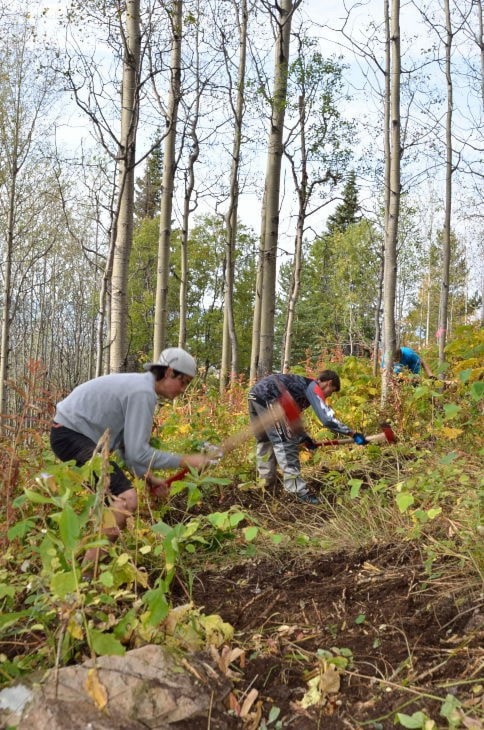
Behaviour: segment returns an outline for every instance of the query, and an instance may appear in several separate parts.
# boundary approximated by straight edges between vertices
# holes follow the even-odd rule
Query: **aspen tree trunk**
[[[283,347],[281,365],[282,372],[287,373],[290,367],[292,335],[296,303],[299,295],[301,275],[303,238],[308,196],[308,189],[307,157],[305,131],[305,100],[302,94],[299,98],[299,117],[301,152],[301,181],[296,183],[298,198],[298,212],[295,241],[295,247],[287,313],[283,341]]]
[[[121,131],[119,155],[119,215],[117,223],[111,283],[110,360],[110,371],[117,372],[126,370],[128,351],[128,303],[127,296],[129,260],[131,251],[133,231],[134,179],[136,140],[139,112],[140,31],[140,0],[127,0],[125,13],[126,24],[124,47],[122,94]]]
[[[282,372],[286,373],[290,371],[292,337],[296,303],[299,295],[302,265],[302,254],[304,223],[304,213],[299,210],[296,229],[295,246],[290,290],[285,328],[283,339],[283,352],[281,366]]]
[[[483,21],[482,0],[476,0],[476,6],[478,17],[478,31],[477,42],[480,49],[481,86],[481,102],[484,108],[484,32]],[[484,269],[481,276],[481,301],[480,322],[482,328],[484,325]]]
[[[27,34],[23,34],[20,38],[14,40],[18,53],[13,56],[16,60],[15,79],[12,90],[12,103],[4,109],[3,113],[10,116],[11,122],[8,126],[11,132],[2,125],[2,168],[3,181],[7,190],[5,246],[2,256],[3,262],[3,301],[1,313],[0,352],[0,417],[8,410],[6,381],[9,377],[10,357],[10,331],[12,316],[12,270],[15,241],[17,191],[20,171],[28,158],[38,116],[42,108],[45,91],[41,95],[33,108],[28,111],[30,122],[26,119],[27,103],[24,98],[28,84],[26,78],[26,62]],[[4,430],[0,428],[0,433]]]
[[[191,116],[188,135],[191,140],[191,151],[188,158],[188,163],[185,178],[185,190],[183,210],[181,245],[181,257],[179,303],[179,331],[178,346],[184,348],[186,343],[187,321],[188,266],[188,243],[189,221],[190,215],[193,210],[191,206],[192,196],[195,185],[194,167],[199,155],[199,143],[197,133],[202,86],[200,80],[199,43],[198,25],[196,35],[195,65],[196,75],[196,81],[194,109]]]
[[[385,269],[385,251],[388,232],[388,224],[390,200],[390,174],[391,158],[390,135],[390,111],[391,89],[391,59],[390,36],[389,0],[384,0],[385,47],[384,107],[383,134],[384,160],[384,241],[382,249],[382,259],[380,272],[378,306],[376,314],[375,340],[373,360],[373,374],[376,376],[378,370],[380,339],[381,334],[380,313],[384,285]],[[393,362],[393,349],[392,358],[388,365],[389,370]],[[382,349],[386,353],[384,341]],[[384,379],[385,374],[381,373]],[[387,352],[386,357],[390,356]]]
[[[446,23],[445,60],[445,71],[447,90],[446,135],[446,160],[444,221],[442,237],[442,269],[439,308],[439,322],[437,336],[439,348],[439,366],[443,366],[445,362],[445,348],[447,336],[448,317],[449,281],[451,246],[451,232],[452,180],[453,169],[452,158],[452,125],[453,103],[453,86],[451,72],[451,53],[453,37],[451,23],[449,0],[444,0],[444,7]]]
[[[379,365],[379,352],[381,332],[381,310],[383,294],[384,257],[384,251],[382,246],[380,270],[378,281],[378,287],[377,304],[375,314],[375,332],[373,352],[372,363],[372,373],[375,378],[377,374]]]
[[[112,218],[112,226],[110,234],[110,240],[106,263],[103,275],[99,297],[98,318],[97,333],[96,340],[97,344],[96,367],[95,371],[96,377],[100,376],[103,372],[103,368],[109,364],[110,359],[109,355],[111,342],[108,339],[107,348],[107,360],[104,362],[104,331],[107,330],[110,338],[111,337],[110,326],[110,313],[111,291],[110,286],[111,284],[116,235],[116,223],[119,213],[119,198],[118,200],[118,210]],[[110,368],[106,367],[106,373]]]
[[[396,344],[395,327],[395,303],[397,264],[396,251],[397,247],[400,199],[400,46],[400,29],[399,24],[400,4],[399,0],[391,0],[390,37],[391,76],[390,91],[390,158],[388,194],[388,212],[385,217],[384,286],[384,347],[385,367],[382,371],[382,405],[385,405],[388,397],[393,367],[393,355]]]
[[[475,0],[476,8],[478,16],[478,27],[477,42],[480,49],[480,57],[481,79],[481,101],[484,106],[484,34],[483,19],[482,0]]]
[[[16,188],[17,170],[17,154],[18,142],[16,138],[14,142],[14,153],[12,157],[13,162],[9,193],[7,223],[6,250],[4,256],[5,261],[3,279],[3,286],[4,286],[3,297],[0,351],[0,416],[4,415],[6,396],[6,380],[8,376],[8,369],[10,334],[11,286],[12,259],[13,253],[14,227],[14,212]],[[3,434],[4,429],[0,428],[0,434]]]
[[[254,311],[252,331],[251,355],[249,381],[251,384],[255,383],[258,377],[260,346],[261,308],[264,270],[264,240],[266,207],[266,189],[264,189],[264,193],[261,212],[261,232],[259,244],[258,261],[254,302]]]
[[[225,219],[226,228],[225,251],[226,252],[224,298],[224,311],[220,384],[220,392],[223,393],[229,377],[231,386],[235,383],[238,370],[238,350],[233,307],[235,260],[239,190],[239,175],[244,107],[248,16],[247,5],[247,0],[241,0],[238,18],[239,38],[239,55],[236,102],[234,106],[231,93],[230,99],[234,116],[234,135],[232,149],[232,159],[230,177],[230,189],[228,210]]]
[[[294,9],[300,4],[291,0],[282,0],[277,6],[277,26],[275,58],[274,84],[266,172],[266,207],[264,219],[265,226],[262,238],[264,246],[262,263],[263,271],[263,278],[261,294],[261,307],[259,358],[257,376],[264,376],[272,371],[273,361],[276,279],[280,194],[281,165],[283,152],[283,128],[285,115],[291,22]]]
[[[427,285],[426,308],[425,334],[425,345],[428,346],[430,339],[430,316],[431,294],[431,286],[430,263],[429,266],[429,273],[426,278]]]
[[[178,109],[180,100],[181,78],[182,13],[183,7],[183,0],[174,0],[172,7],[172,43],[170,72],[171,76],[166,116],[166,125],[167,131],[164,142],[163,172],[160,213],[157,279],[154,323],[153,356],[156,360],[167,343],[168,293],[172,207],[176,161],[175,156]]]

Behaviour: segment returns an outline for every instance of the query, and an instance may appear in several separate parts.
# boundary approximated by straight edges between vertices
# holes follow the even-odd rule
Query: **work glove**
[[[317,449],[319,445],[309,436],[305,436],[301,442],[305,448],[312,452],[316,450]]]
[[[357,445],[365,445],[369,443],[363,434],[358,432],[355,432],[352,437],[354,441]]]

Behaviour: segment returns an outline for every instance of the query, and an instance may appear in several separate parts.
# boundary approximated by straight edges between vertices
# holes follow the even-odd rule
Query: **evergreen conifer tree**
[[[347,182],[343,191],[343,200],[336,208],[333,214],[329,215],[327,221],[327,231],[330,236],[337,232],[343,232],[351,225],[361,220],[360,209],[358,198],[358,192],[356,184],[356,172],[350,171]]]
[[[136,195],[134,207],[135,215],[138,221],[148,218],[153,219],[159,212],[162,182],[163,154],[160,146],[158,145],[153,150],[147,158],[144,174],[142,177],[137,178],[135,191]]]

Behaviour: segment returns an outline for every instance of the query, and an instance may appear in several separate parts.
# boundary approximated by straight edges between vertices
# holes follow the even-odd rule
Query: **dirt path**
[[[337,730],[349,729],[394,730],[396,711],[410,715],[418,709],[437,721],[437,727],[448,728],[447,720],[438,715],[447,694],[457,699],[470,716],[482,700],[482,682],[479,695],[479,675],[483,677],[483,614],[475,607],[427,586],[422,556],[411,543],[396,546],[380,545],[353,554],[341,553],[308,558],[287,555],[253,560],[234,566],[199,573],[193,585],[193,600],[206,614],[217,613],[235,628],[235,644],[245,649],[245,663],[237,667],[236,696],[240,704],[252,689],[258,693],[245,724],[233,717],[211,718],[210,728],[275,728],[275,721],[268,725],[271,710],[278,713],[279,728]],[[308,689],[308,679],[328,671],[328,664],[317,660],[318,652],[348,663],[333,691],[323,692],[319,704],[303,708],[300,703]]]

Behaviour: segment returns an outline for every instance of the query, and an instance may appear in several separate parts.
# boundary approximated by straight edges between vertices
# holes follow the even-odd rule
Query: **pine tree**
[[[361,219],[359,202],[358,201],[358,192],[356,184],[356,172],[350,171],[347,182],[343,191],[343,200],[336,208],[333,214],[327,217],[327,231],[330,236],[337,232],[343,232],[351,225],[360,221]]]
[[[161,196],[163,161],[163,154],[160,146],[156,146],[148,157],[146,163],[144,175],[136,180],[136,197],[134,211],[138,221],[145,219],[153,219],[159,212]]]

